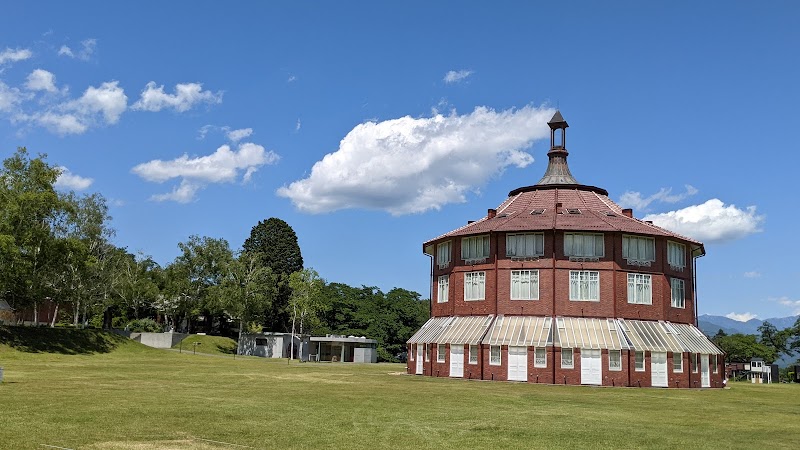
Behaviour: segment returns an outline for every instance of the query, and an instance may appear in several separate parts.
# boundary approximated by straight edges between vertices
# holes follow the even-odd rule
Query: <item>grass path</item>
[[[735,384],[728,390],[678,390],[574,387],[426,378],[402,374],[405,366],[394,364],[367,365],[296,363],[258,358],[223,358],[151,349],[125,340],[106,353],[74,354],[21,352],[0,344],[0,366],[5,367],[5,382],[0,385],[0,449],[43,449],[42,444],[74,449],[145,449],[324,448],[359,449],[392,448],[679,448],[737,448],[757,442],[763,448],[795,448],[800,439],[800,386]]]

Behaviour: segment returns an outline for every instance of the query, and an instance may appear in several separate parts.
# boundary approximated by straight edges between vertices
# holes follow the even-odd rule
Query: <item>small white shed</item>
[[[292,333],[263,332],[255,334],[243,334],[238,344],[238,355],[258,356],[269,358],[288,358],[291,352]],[[294,335],[294,359],[301,359],[308,354],[308,337],[304,336]]]

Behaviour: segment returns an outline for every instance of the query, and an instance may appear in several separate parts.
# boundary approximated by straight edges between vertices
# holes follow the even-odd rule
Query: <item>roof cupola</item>
[[[572,175],[567,164],[568,151],[566,149],[566,129],[568,125],[558,109],[548,123],[551,130],[551,147],[548,153],[549,163],[544,175],[536,185],[543,185],[564,184],[575,185],[579,184]]]

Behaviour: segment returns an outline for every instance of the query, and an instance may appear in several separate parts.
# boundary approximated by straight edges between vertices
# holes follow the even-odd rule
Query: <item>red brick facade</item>
[[[610,200],[605,189],[579,184],[568,170],[565,144],[566,122],[558,111],[548,123],[552,132],[548,167],[538,184],[513,190],[497,210],[490,209],[485,217],[424,243],[423,251],[432,257],[431,316],[435,318],[495,315],[498,330],[504,330],[499,317],[577,318],[579,322],[604,325],[603,339],[574,339],[565,345],[582,345],[596,349],[584,353],[585,371],[581,370],[581,348],[573,348],[573,367],[562,367],[562,340],[551,337],[546,348],[547,367],[535,367],[535,347],[527,347],[527,382],[559,384],[600,384],[604,386],[651,386],[655,375],[656,384],[671,387],[722,387],[722,358],[712,354],[683,353],[678,355],[683,364],[675,371],[672,353],[667,353],[666,370],[664,364],[664,354],[645,351],[643,365],[636,370],[636,351],[624,337],[607,340],[609,335],[619,336],[629,331],[622,329],[624,321],[598,321],[594,319],[624,319],[663,328],[662,340],[680,340],[679,325],[660,325],[654,321],[695,325],[694,260],[705,253],[703,244],[633,217],[632,209],[623,209]],[[506,381],[509,377],[509,348],[502,344],[499,363],[491,363],[489,341],[481,341],[477,364],[469,364],[469,345],[464,350],[464,378]],[[538,276],[538,295],[529,300],[512,300],[512,271],[535,271]],[[450,377],[450,348],[446,343],[443,362],[437,362],[437,344],[428,344],[431,348],[430,360],[423,364],[425,375]],[[465,278],[474,271],[485,275],[483,299],[465,300]],[[711,353],[718,352],[712,343],[690,346],[651,344],[647,338],[635,344],[647,348],[693,349]],[[582,283],[583,292],[571,294],[572,271],[591,272],[574,276],[592,279]],[[704,386],[700,368],[693,370],[693,360],[708,357],[708,384]],[[482,239],[470,240],[471,260],[462,258],[462,240],[484,236],[488,238],[488,255]],[[645,292],[648,282],[652,298],[629,299],[629,277],[632,273],[645,276],[631,276],[634,292]],[[524,353],[514,347],[512,378],[524,376],[519,364]],[[512,251],[506,248],[508,235],[530,232],[542,238],[518,238]],[[683,280],[683,299],[673,304],[673,279]],[[620,368],[610,370],[610,351],[620,352]],[[585,233],[603,236],[602,247],[594,237],[571,236],[567,241],[567,233]],[[447,298],[439,294],[439,277],[447,276]],[[591,255],[587,257],[570,257],[565,250],[565,241],[575,243],[572,255]],[[408,364],[408,373],[416,373],[416,352]],[[507,256],[523,248],[526,256]],[[505,337],[490,342],[510,343],[512,338]],[[630,260],[622,255],[629,246],[631,250]],[[513,342],[542,342],[527,338]],[[547,333],[557,333],[547,322]],[[680,283],[676,281],[676,296],[680,291]],[[534,257],[532,244],[540,254]],[[450,254],[437,254],[447,248]],[[440,319],[449,324],[455,320]],[[411,353],[417,344],[408,347]]]

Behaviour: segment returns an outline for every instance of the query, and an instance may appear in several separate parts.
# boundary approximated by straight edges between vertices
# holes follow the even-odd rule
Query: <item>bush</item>
[[[126,329],[132,332],[162,332],[162,326],[153,320],[149,318],[140,319],[131,321],[127,324]]]

